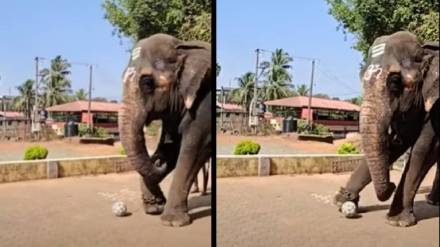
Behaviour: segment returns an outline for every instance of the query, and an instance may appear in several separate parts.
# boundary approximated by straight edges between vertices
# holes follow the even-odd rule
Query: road
[[[134,246],[170,247],[175,246],[208,247],[211,243],[211,215],[210,207],[211,199],[210,195],[206,196],[192,195],[189,201],[190,215],[195,219],[191,225],[180,228],[174,228],[162,226],[158,216],[151,216],[144,214],[141,204],[138,174],[133,171],[128,173],[78,177],[0,184],[0,246],[14,247],[19,246]],[[131,215],[123,218],[113,216],[111,208],[113,200],[123,200],[127,205]],[[166,195],[171,181],[170,176],[163,182]]]
[[[224,247],[269,246],[310,247],[317,246],[346,247],[350,246],[363,247],[395,247],[408,246],[439,247],[439,208],[427,204],[424,199],[425,192],[430,190],[435,170],[432,169],[423,183],[415,200],[415,212],[419,220],[418,224],[409,228],[396,228],[385,223],[385,217],[390,201],[380,203],[375,197],[371,184],[362,192],[360,205],[366,212],[356,219],[347,219],[340,215],[332,204],[332,197],[337,189],[347,181],[349,174],[335,175],[331,174],[311,175],[259,177],[223,178],[217,180],[217,236],[218,246]],[[392,180],[397,182],[400,177],[400,171],[392,171]]]

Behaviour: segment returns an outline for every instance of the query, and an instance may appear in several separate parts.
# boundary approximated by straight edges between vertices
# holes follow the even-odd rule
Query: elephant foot
[[[417,222],[416,218],[413,212],[407,211],[409,210],[405,210],[403,211],[397,215],[392,216],[388,215],[387,216],[387,223],[393,226],[400,227],[408,227],[416,224]]]
[[[191,223],[191,220],[187,212],[176,211],[174,212],[170,212],[164,213],[161,217],[162,224],[168,226],[177,227],[181,227],[187,225]]]
[[[340,210],[343,203],[348,202],[346,201],[351,201],[355,203],[355,204],[357,208],[358,204],[360,198],[358,194],[351,192],[346,189],[342,187],[340,189],[335,195],[333,199],[333,204],[337,206],[339,209]]]
[[[162,213],[164,210],[165,205],[166,201],[165,198],[162,198],[152,197],[147,199],[143,198],[143,207],[146,214],[154,215],[158,215]]]

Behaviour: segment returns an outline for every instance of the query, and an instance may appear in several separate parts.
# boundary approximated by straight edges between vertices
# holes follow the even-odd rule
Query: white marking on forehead
[[[373,58],[378,56],[384,53],[386,43],[385,45],[385,43],[381,43],[381,44],[376,45],[371,48],[371,55]]]
[[[136,73],[136,71],[134,67],[128,67],[125,72],[123,77],[123,81],[124,83],[128,81],[128,80],[132,80],[133,77]]]
[[[135,60],[140,56],[141,52],[141,47],[137,47],[133,49],[131,54],[132,58],[132,60]]]

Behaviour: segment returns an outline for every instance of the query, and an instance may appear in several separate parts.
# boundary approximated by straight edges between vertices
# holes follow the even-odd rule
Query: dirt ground
[[[140,198],[139,175],[135,172],[128,173],[78,177],[0,184],[0,246],[10,247],[27,246],[102,246],[109,247],[130,246],[179,247],[189,246],[198,247],[206,247],[211,245],[211,195],[191,194],[189,201],[190,215],[193,220],[192,224],[181,228],[166,227],[161,224],[159,216],[146,215],[143,211]],[[112,203],[118,199],[125,202],[131,215],[124,217],[117,217],[112,214]],[[162,184],[166,196],[171,182],[171,176],[168,176]]]
[[[284,135],[258,136],[237,136],[226,134],[217,133],[217,154],[222,155],[233,154],[234,147],[240,142],[244,140],[252,140],[261,145],[260,154],[303,154],[310,153],[317,154],[315,153],[324,154],[335,154],[338,147],[341,144],[349,141],[358,144],[360,138],[357,134],[352,137],[344,139],[336,140],[332,144],[314,141],[303,141],[297,140],[294,136]]]
[[[439,247],[439,207],[428,205],[425,200],[425,194],[430,191],[436,169],[431,169],[415,198],[415,212],[419,224],[408,228],[399,228],[391,226],[385,223],[385,217],[391,201],[379,202],[375,196],[373,187],[369,185],[361,194],[360,207],[361,217],[354,219],[347,219],[340,214],[332,203],[332,197],[339,187],[345,184],[350,174],[332,174],[310,175],[255,177],[227,178],[217,179],[217,242],[220,247],[264,247],[269,246],[294,247],[346,247],[350,246],[363,247],[410,247],[414,246]],[[392,170],[391,177],[394,182],[399,181],[401,172]]]
[[[26,142],[4,141],[0,141],[0,161],[23,160],[24,152],[26,147],[37,144],[42,145],[49,150],[48,158],[62,158],[85,157],[97,156],[114,155],[119,155],[120,142],[115,142],[114,145],[94,144],[79,144],[78,141],[74,141],[66,139],[59,140],[40,142]],[[148,150],[153,152],[157,144],[156,137],[148,136],[146,139]]]

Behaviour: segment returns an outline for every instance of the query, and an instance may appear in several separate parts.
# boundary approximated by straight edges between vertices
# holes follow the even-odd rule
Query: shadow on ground
[[[204,195],[196,196],[189,198],[188,203],[189,213],[192,220],[200,219],[201,218],[211,216],[212,212],[211,211],[211,193],[209,193]]]
[[[439,207],[428,204],[425,200],[421,200],[419,201],[415,201],[414,204],[414,211],[418,221],[439,217]],[[388,210],[390,208],[390,204],[386,204],[388,205],[379,205],[363,206],[359,207],[359,213],[366,213],[376,211]]]

